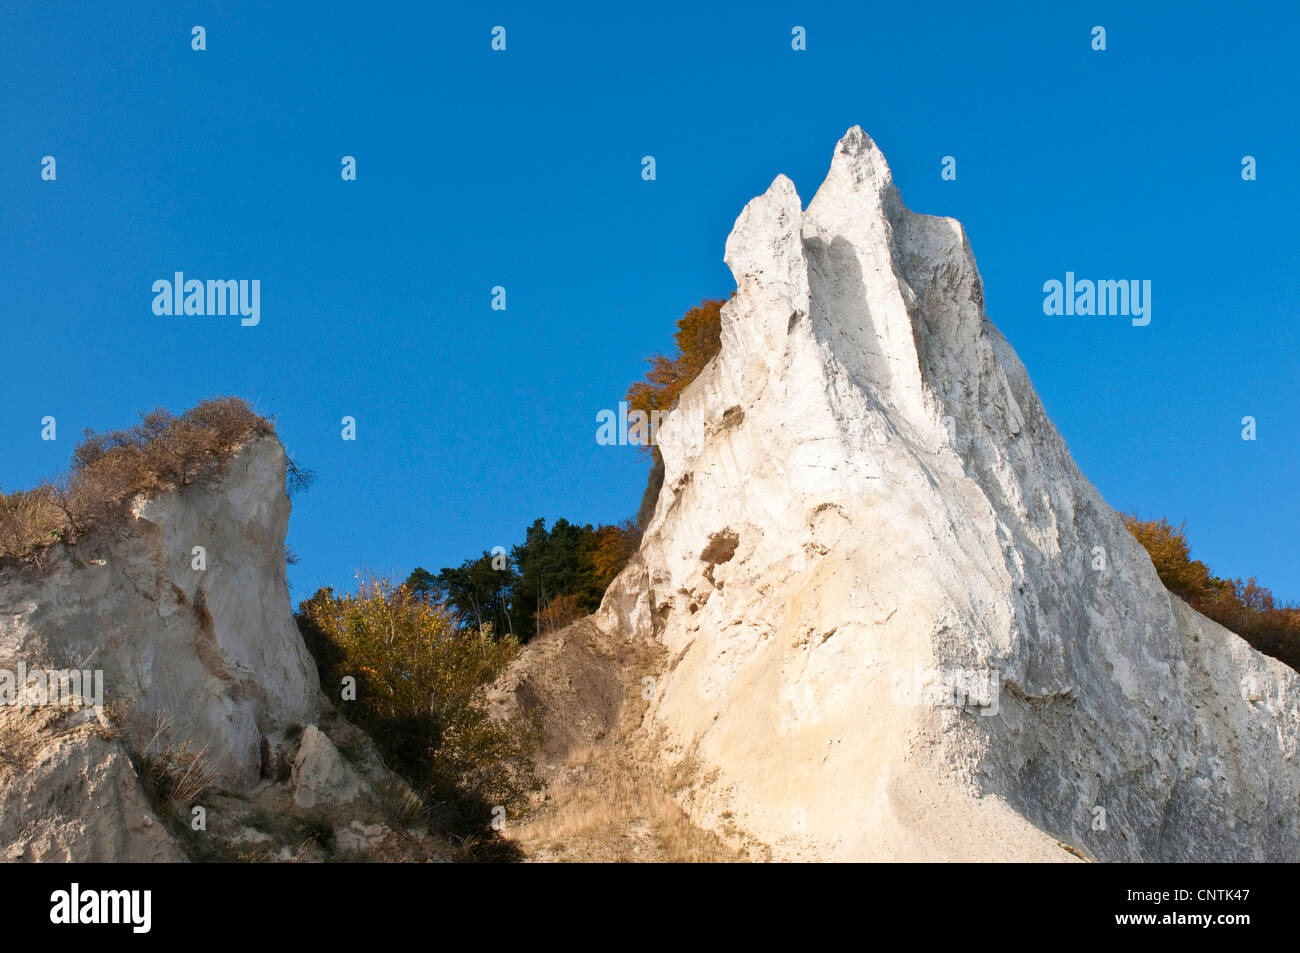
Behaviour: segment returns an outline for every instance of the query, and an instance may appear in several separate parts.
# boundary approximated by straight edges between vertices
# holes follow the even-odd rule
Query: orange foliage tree
[[[720,349],[721,322],[720,311],[725,302],[721,299],[706,299],[679,319],[674,337],[677,352],[672,356],[660,354],[647,359],[651,366],[644,380],[633,383],[626,395],[629,412],[640,410],[646,413],[670,410],[682,392],[699,374]]]
[[[583,594],[590,612],[595,610],[609,585],[628,563],[640,544],[641,534],[630,519],[616,525],[601,525],[585,534],[579,546],[579,565],[584,583]]]
[[[549,601],[547,605],[534,614],[536,633],[540,635],[563,628],[577,621],[588,614],[583,608],[580,598],[575,594],[562,594]]]
[[[1192,560],[1183,524],[1176,528],[1165,519],[1143,521],[1130,515],[1121,515],[1125,525],[1147,551],[1163,584],[1198,611],[1244,638],[1253,647],[1300,671],[1300,609],[1290,606],[1276,606],[1271,592],[1252,577],[1245,581],[1216,577],[1200,560]]]

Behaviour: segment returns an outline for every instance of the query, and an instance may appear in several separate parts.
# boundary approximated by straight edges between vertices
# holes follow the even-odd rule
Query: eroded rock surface
[[[670,656],[647,718],[666,738],[665,761],[698,761],[701,779],[685,798],[693,817],[709,828],[733,823],[783,857],[902,859],[1068,859],[1058,842],[1102,860],[1300,860],[1300,685],[1295,672],[1194,612],[1164,590],[1145,552],[1076,466],[1012,349],[984,313],[982,285],[960,223],[906,210],[876,144],[855,127],[838,143],[828,177],[806,209],[784,175],[743,210],[725,249],[739,292],[722,310],[722,351],[684,393],[659,434],[664,480],[639,553],[608,592],[596,621],[606,631],[661,641]],[[945,701],[932,692],[935,684],[964,687]]]
[[[162,718],[175,737],[189,740],[204,754],[221,785],[237,790],[249,789],[261,777],[263,738],[278,739],[288,726],[314,721],[320,689],[315,667],[292,618],[284,556],[290,502],[285,492],[285,452],[276,437],[256,437],[234,455],[218,479],[137,500],[132,517],[121,529],[94,533],[72,546],[55,546],[41,571],[9,565],[0,574],[0,666],[13,669],[21,659],[31,668],[104,670],[105,703],[130,701],[136,716],[150,721]],[[205,569],[195,569],[195,547],[202,547]]]
[[[309,725],[304,731],[293,765],[294,802],[298,807],[309,808],[319,805],[340,805],[350,803],[362,794],[364,786],[358,775],[345,761],[332,741],[314,725]]]
[[[104,736],[92,709],[32,709],[0,705],[0,850],[4,861],[147,862],[183,862],[185,854],[155,813],[121,742]]]

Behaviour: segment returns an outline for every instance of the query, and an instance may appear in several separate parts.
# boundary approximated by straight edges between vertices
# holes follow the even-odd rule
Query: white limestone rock
[[[344,805],[355,800],[367,789],[364,783],[347,763],[331,740],[314,725],[308,725],[304,731],[293,766],[294,803],[301,808]]]
[[[286,456],[276,437],[252,438],[231,458],[218,479],[135,501],[132,519],[119,531],[94,533],[73,546],[57,546],[46,554],[49,564],[39,571],[8,564],[0,574],[0,665],[11,668],[21,659],[30,667],[103,669],[107,701],[132,699],[136,712],[150,719],[162,716],[176,739],[190,739],[194,751],[203,751],[220,786],[246,791],[261,778],[263,739],[279,739],[288,726],[315,720],[320,690],[315,667],[292,618],[284,559],[284,541],[291,506],[284,487]],[[191,568],[196,545],[206,551],[206,570]]]
[[[384,840],[394,832],[383,824],[367,824],[359,819],[353,819],[347,827],[339,825],[335,827],[336,845],[340,851],[367,853],[382,847]]]
[[[1057,841],[1102,860],[1300,860],[1300,684],[1295,673],[1169,596],[1143,550],[1073,462],[1014,352],[984,314],[982,285],[960,223],[906,210],[876,145],[856,126],[838,143],[828,177],[806,210],[784,175],[742,211],[725,249],[739,292],[722,310],[722,351],[683,394],[658,436],[666,475],[639,553],[609,590],[596,621],[608,630],[662,641],[672,658],[647,717],[668,741],[663,758],[700,764],[686,806],[705,827],[734,823],[784,857],[843,859],[1070,859]],[[986,679],[997,705],[909,704],[912,684],[957,673]],[[1106,569],[1092,569],[1096,546],[1105,550]]]
[[[9,862],[184,862],[185,853],[155,814],[121,743],[104,736],[95,719],[82,717],[87,710],[31,709],[19,706],[0,706],[0,859]]]

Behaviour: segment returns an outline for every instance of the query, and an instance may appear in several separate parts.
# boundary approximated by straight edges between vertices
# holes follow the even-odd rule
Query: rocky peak
[[[688,800],[693,816],[706,827],[733,824],[786,857],[948,859],[1069,859],[1060,844],[1086,856],[1117,860],[1298,859],[1300,827],[1294,808],[1300,789],[1300,690],[1295,673],[1186,607],[1163,588],[1147,556],[1074,463],[1011,348],[985,315],[981,282],[967,238],[957,221],[907,211],[875,144],[856,126],[838,143],[827,178],[806,209],[784,175],[744,208],[725,247],[739,291],[722,310],[722,347],[660,427],[664,482],[639,553],[607,593],[596,622],[608,631],[661,641],[671,657],[646,718],[665,737],[664,761],[702,766]],[[715,559],[718,539],[729,540],[727,559]]]

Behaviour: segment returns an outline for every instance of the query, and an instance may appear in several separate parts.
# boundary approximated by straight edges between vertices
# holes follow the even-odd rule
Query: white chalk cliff
[[[251,789],[264,773],[264,753],[280,741],[289,726],[313,722],[319,702],[318,674],[292,618],[283,548],[291,506],[285,491],[286,457],[274,435],[251,438],[225,465],[218,479],[136,500],[126,526],[94,533],[71,547],[58,544],[47,553],[47,564],[41,571],[9,565],[0,576],[0,665],[12,670],[20,660],[31,669],[102,669],[106,703],[129,700],[137,717],[169,724],[171,734],[205,754],[206,762],[222,787],[238,791]],[[204,547],[205,568],[195,568],[194,547]]]
[[[608,632],[661,640],[671,656],[646,718],[664,740],[663,759],[698,765],[686,807],[706,827],[733,825],[786,859],[1070,859],[1058,843],[1100,860],[1300,860],[1300,685],[1296,673],[1190,609],[1163,587],[1147,555],[1076,466],[1010,346],[985,315],[980,277],[960,223],[906,210],[877,146],[856,126],[838,143],[827,179],[806,209],[784,175],[745,207],[725,247],[739,290],[722,311],[722,351],[685,392],[658,434],[665,478],[639,553],[609,590],[595,621]],[[916,685],[957,677],[979,686],[968,700],[918,695]]]

